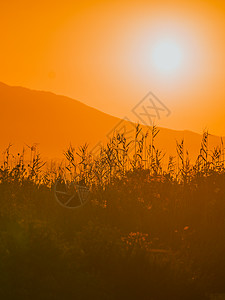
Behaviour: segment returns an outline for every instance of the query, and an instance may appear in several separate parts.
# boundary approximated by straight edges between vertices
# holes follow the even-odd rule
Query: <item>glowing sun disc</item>
[[[158,42],[153,46],[151,59],[152,57],[152,62],[156,70],[164,74],[169,74],[173,73],[181,67],[183,55],[182,50],[179,44],[174,41],[169,39],[165,39]]]

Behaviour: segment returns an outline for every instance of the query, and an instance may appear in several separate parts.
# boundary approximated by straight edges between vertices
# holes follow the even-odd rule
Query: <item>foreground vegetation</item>
[[[183,141],[177,143],[177,158],[169,157],[166,162],[164,155],[153,145],[158,132],[154,126],[149,133],[143,133],[138,125],[132,142],[128,142],[123,134],[116,134],[96,157],[89,153],[87,145],[75,150],[71,145],[65,153],[66,162],[59,164],[43,164],[35,146],[30,147],[28,159],[24,151],[20,154],[12,155],[10,145],[4,153],[4,160],[0,169],[0,294],[1,299],[173,299],[211,299],[212,295],[225,294],[225,174],[223,141],[216,149],[208,150],[208,133],[204,132],[199,155],[195,163],[191,164]],[[71,202],[66,208],[55,200],[54,188],[55,182],[69,186],[76,183],[90,188],[90,201],[80,208],[72,209]]]

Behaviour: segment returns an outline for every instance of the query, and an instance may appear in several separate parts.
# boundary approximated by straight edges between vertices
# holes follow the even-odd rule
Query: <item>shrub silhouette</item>
[[[138,125],[133,141],[128,142],[123,134],[115,133],[109,143],[103,146],[98,156],[93,156],[86,145],[77,149],[70,145],[64,154],[66,161],[59,163],[43,163],[36,146],[30,146],[27,160],[25,148],[20,155],[11,153],[11,145],[6,149],[0,169],[0,199],[1,203],[0,218],[0,271],[0,294],[2,299],[145,299],[209,299],[213,294],[225,293],[225,261],[224,257],[225,243],[224,237],[225,227],[225,176],[223,143],[211,151],[208,147],[208,133],[204,132],[199,155],[192,165],[188,154],[185,150],[184,141],[177,142],[177,157],[166,157],[155,145],[155,140],[158,136],[158,130],[154,125],[150,132],[143,133]],[[58,182],[81,184],[90,188],[90,201],[84,206],[74,210],[63,208],[54,199],[54,184]]]

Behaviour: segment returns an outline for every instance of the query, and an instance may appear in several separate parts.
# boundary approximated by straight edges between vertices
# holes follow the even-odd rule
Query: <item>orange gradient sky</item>
[[[23,0],[19,1],[1,2],[1,13],[0,81],[10,85],[19,85],[34,89],[50,91],[71,97],[102,111],[122,118],[125,116],[136,121],[131,112],[132,108],[151,90],[172,112],[170,116],[157,121],[158,125],[175,129],[187,129],[200,132],[207,127],[212,133],[225,136],[225,1],[141,1],[74,1],[70,0],[58,1],[41,0],[36,2]],[[168,39],[171,40],[173,45],[179,49],[182,59],[174,70],[165,73],[153,57],[158,45]]]

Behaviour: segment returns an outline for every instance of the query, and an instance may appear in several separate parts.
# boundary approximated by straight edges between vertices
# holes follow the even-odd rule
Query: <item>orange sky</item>
[[[122,1],[75,1],[69,0],[59,1],[41,0],[37,2],[24,0],[18,1],[1,2],[0,18],[1,30],[0,65],[0,81],[12,85],[19,85],[35,89],[52,91],[56,93],[69,96],[110,114],[135,120],[131,110],[144,96],[147,92],[152,91],[172,111],[171,115],[156,121],[158,125],[178,129],[188,129],[200,132],[205,128],[216,134],[225,135],[225,1],[219,1]],[[182,66],[169,76],[156,71],[151,62],[151,51],[157,41],[167,36],[173,39],[181,46],[184,56]]]

